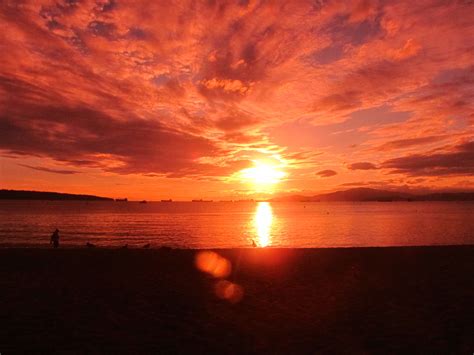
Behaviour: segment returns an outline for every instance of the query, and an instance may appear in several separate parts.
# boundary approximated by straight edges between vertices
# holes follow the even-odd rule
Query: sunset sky
[[[249,1],[74,1],[33,1],[7,0],[0,5],[0,188],[93,194],[134,199],[191,198],[234,199],[286,194],[306,195],[361,186],[379,188],[463,190],[474,190],[474,3],[470,1]]]

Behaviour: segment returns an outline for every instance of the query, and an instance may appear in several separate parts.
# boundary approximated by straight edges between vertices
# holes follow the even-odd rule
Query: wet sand
[[[474,350],[474,246],[443,247],[357,248],[340,249],[240,249],[215,251],[232,262],[233,272],[227,279],[241,286],[244,294],[240,302],[233,304],[215,296],[216,279],[197,270],[194,263],[196,250],[35,249],[17,248],[0,250],[0,353],[28,352],[35,353],[208,353],[212,352],[231,353],[464,353],[471,354]]]

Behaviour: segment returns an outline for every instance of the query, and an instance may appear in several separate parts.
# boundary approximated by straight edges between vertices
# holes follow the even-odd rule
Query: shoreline
[[[277,246],[255,247],[220,247],[198,248],[175,247],[166,245],[152,245],[148,248],[144,248],[142,243],[137,246],[129,244],[127,248],[122,247],[125,245],[105,245],[97,244],[90,249],[86,244],[61,244],[59,248],[55,249],[50,244],[24,243],[0,243],[0,250],[45,250],[49,249],[56,250],[138,250],[189,250],[193,251],[210,250],[228,251],[235,250],[315,250],[338,250],[380,249],[420,248],[447,248],[470,247],[474,248],[474,244],[451,244],[411,245],[384,245],[362,246],[336,246],[330,247],[326,246],[316,247],[293,247]]]

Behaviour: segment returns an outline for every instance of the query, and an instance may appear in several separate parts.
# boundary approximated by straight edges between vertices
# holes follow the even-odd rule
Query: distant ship
[[[199,199],[195,199],[191,201],[194,202],[213,202],[213,200],[207,200]]]
[[[146,200],[143,200],[138,203],[145,204],[148,202]]]
[[[172,202],[173,202],[172,199],[162,199],[161,202],[169,202],[167,203]]]
[[[128,199],[126,198],[118,198],[114,200],[117,202],[128,202]]]

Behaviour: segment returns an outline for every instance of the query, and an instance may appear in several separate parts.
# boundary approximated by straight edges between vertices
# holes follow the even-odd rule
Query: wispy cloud
[[[32,166],[25,164],[17,164],[20,166],[35,170],[51,173],[67,175],[70,175],[79,173],[79,172],[75,170],[59,169],[50,168],[38,166]]]

